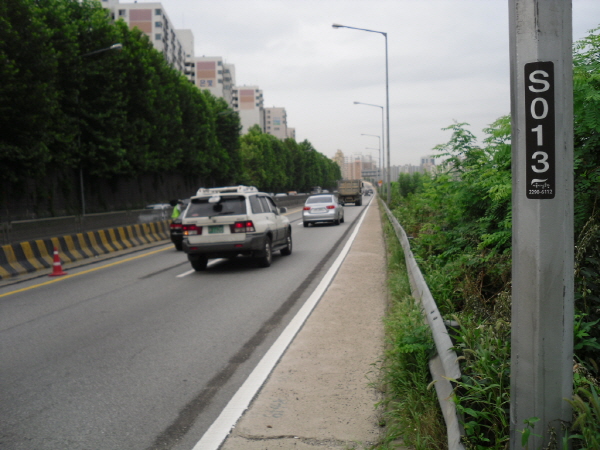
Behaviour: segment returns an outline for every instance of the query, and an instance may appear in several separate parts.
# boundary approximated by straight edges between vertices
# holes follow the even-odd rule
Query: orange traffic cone
[[[48,276],[60,276],[67,275],[67,272],[63,272],[58,250],[55,246],[54,251],[53,268],[53,272]]]

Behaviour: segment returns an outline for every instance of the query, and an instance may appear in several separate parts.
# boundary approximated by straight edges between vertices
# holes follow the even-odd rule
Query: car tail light
[[[335,205],[329,205],[328,204],[327,209],[335,209]]]
[[[255,228],[253,222],[250,220],[246,221],[242,221],[236,222],[234,224],[230,225],[231,233],[242,233],[255,232]]]
[[[173,230],[178,230],[182,229],[182,224],[180,223],[171,223],[170,225],[170,229]]]
[[[311,207],[310,206],[306,206],[302,209],[306,211],[307,211],[311,209]]]
[[[191,225],[183,225],[182,227],[184,236],[197,235],[201,235],[202,233],[202,227],[199,227],[193,224],[189,224]]]

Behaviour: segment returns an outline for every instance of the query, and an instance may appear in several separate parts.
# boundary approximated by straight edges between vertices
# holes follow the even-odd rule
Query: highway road
[[[78,267],[67,268],[69,276],[53,278],[44,276],[0,287],[0,448],[4,450],[59,450],[192,449],[316,286],[343,245],[364,207],[345,206],[345,222],[339,226],[322,225],[303,228],[299,210],[288,214],[293,227],[293,253],[289,257],[275,256],[271,268],[258,268],[250,259],[212,260],[206,272],[193,272],[184,253],[175,250],[172,244],[163,244]]]

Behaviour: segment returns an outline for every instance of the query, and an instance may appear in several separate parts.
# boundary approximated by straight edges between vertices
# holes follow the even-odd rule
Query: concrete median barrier
[[[7,279],[44,270],[51,270],[53,262],[53,249],[58,247],[62,263],[69,263],[110,253],[138,246],[169,239],[169,221],[163,221],[123,226],[44,239],[21,242],[7,245],[0,247],[0,279]]]

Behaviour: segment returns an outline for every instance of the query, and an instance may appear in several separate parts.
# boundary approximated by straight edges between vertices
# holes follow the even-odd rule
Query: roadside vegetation
[[[506,449],[509,441],[511,292],[511,170],[510,117],[506,116],[498,119],[485,130],[485,139],[480,144],[464,123],[454,123],[445,129],[452,134],[448,142],[435,148],[436,156],[445,161],[432,176],[403,174],[393,186],[390,208],[411,239],[411,247],[443,316],[457,322],[455,347],[461,361],[462,378],[457,381],[455,402],[465,430],[464,446],[468,449]],[[574,375],[573,420],[568,429],[569,442],[573,449],[600,449],[600,76],[600,27],[574,46],[575,173],[575,340]],[[390,247],[390,285],[394,298],[388,322],[389,349],[385,358],[383,376],[386,386],[385,416],[390,439],[402,439],[418,448],[446,448],[446,437],[420,422],[424,420],[441,421],[439,417],[427,414],[414,418],[429,400],[430,392],[422,390],[431,379],[423,372],[431,348],[421,321],[411,319],[412,303],[407,293],[396,295],[396,274],[403,271],[394,249]],[[422,377],[410,377],[407,368],[412,366]],[[554,448],[563,448],[564,443],[555,443]],[[414,400],[413,393],[423,393]]]

